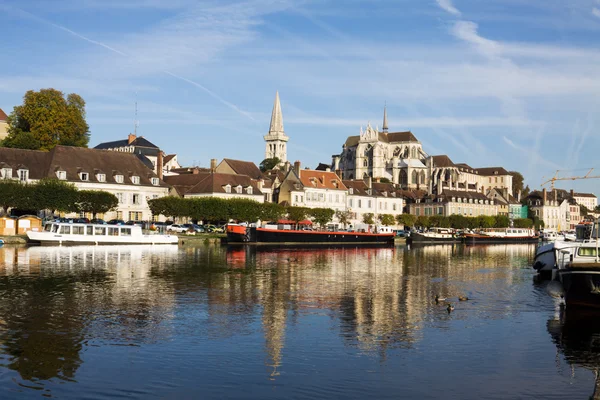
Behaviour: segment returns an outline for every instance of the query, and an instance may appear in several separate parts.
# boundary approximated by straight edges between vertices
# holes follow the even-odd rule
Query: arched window
[[[408,179],[407,174],[405,170],[401,170],[399,174],[399,181],[400,185],[407,185],[408,183]]]
[[[421,171],[420,176],[420,182],[421,184],[425,184],[425,172],[423,171]]]
[[[412,179],[411,183],[413,184],[417,184],[418,182],[418,175],[417,171],[413,171],[412,174]]]
[[[366,167],[370,166],[369,165],[369,161],[368,158],[365,158],[363,162],[363,166]]]

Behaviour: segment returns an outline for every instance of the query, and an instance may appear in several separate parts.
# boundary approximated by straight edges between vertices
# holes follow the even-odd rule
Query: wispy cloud
[[[555,163],[547,160],[540,155],[535,149],[526,147],[515,143],[514,141],[505,136],[503,138],[504,142],[514,149],[520,152],[524,158],[525,157],[531,160],[531,162],[538,165],[542,165],[554,169],[561,169],[562,167]]]
[[[592,15],[596,17],[600,18],[600,9],[595,7],[592,10]]]
[[[451,14],[459,16],[461,15],[461,12],[453,5],[452,0],[436,0],[437,4],[444,10]]]

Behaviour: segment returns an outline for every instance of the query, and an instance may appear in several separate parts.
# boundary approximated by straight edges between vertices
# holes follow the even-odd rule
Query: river
[[[54,398],[103,399],[113,398],[292,399],[300,398],[389,399],[490,399],[529,398],[586,399],[596,393],[596,370],[600,369],[600,322],[596,315],[565,313],[530,267],[535,247],[531,245],[394,247],[390,248],[289,249],[203,245],[196,246],[0,247],[0,399]],[[449,313],[444,302],[433,301],[437,293],[456,307]],[[457,296],[469,296],[469,301],[459,301]]]

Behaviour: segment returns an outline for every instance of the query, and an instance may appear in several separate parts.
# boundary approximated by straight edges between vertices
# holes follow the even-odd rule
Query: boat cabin
[[[61,223],[52,222],[44,224],[44,232],[49,232],[61,235],[72,235],[95,236],[113,236],[130,237],[133,235],[142,235],[141,228],[142,227],[134,225],[130,226],[114,225],[95,224]]]

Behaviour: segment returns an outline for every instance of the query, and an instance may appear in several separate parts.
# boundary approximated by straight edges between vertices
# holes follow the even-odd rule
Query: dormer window
[[[240,185],[239,184],[236,188],[236,193],[241,194],[242,192],[242,186]]]
[[[124,176],[119,174],[120,175],[115,175],[115,182],[118,183],[123,183],[124,181]]]
[[[247,194],[253,194],[253,190],[252,186],[248,186],[246,190]]]
[[[66,180],[67,176],[66,178],[66,171],[64,171],[60,170],[56,172],[58,179],[62,180]]]
[[[159,184],[159,178],[155,177],[152,177],[151,180],[151,184],[155,186],[158,186]]]
[[[136,185],[140,183],[140,177],[138,176],[132,176],[131,179],[133,184],[137,184]]]
[[[387,191],[385,191],[382,193],[384,197],[387,197],[388,195]]]
[[[85,172],[80,172],[82,173],[79,173],[80,180],[83,181],[89,181],[89,174]]]
[[[96,177],[98,182],[105,182],[106,180],[106,175],[104,174],[97,174]]]
[[[2,178],[7,179],[11,179],[12,177],[12,168],[3,168],[0,170],[1,176]]]
[[[349,194],[352,195],[353,193],[353,188],[349,188]]]
[[[21,182],[25,182],[27,181],[29,176],[28,175],[29,171],[26,169],[21,169],[17,171],[19,172],[18,173],[19,179]]]
[[[231,185],[227,184],[224,188],[226,193],[231,193]]]

